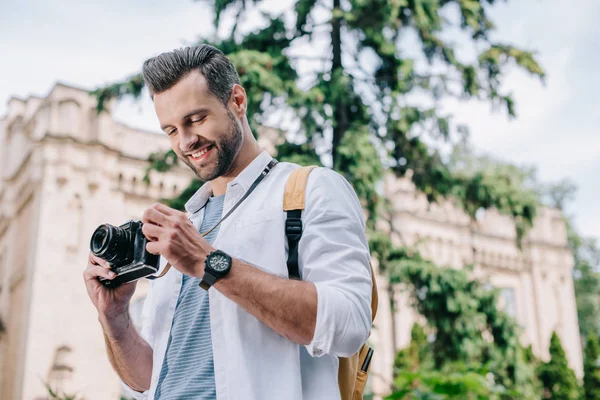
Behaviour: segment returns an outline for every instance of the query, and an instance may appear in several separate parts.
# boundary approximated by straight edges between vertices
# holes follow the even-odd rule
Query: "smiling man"
[[[362,208],[353,189],[341,175],[327,168],[318,168],[310,175],[306,190],[306,208],[302,216],[304,230],[299,245],[298,265],[303,280],[287,279],[287,246],[284,230],[286,213],[282,209],[285,183],[298,165],[276,161],[259,147],[250,129],[246,113],[247,99],[233,64],[218,50],[206,44],[168,52],[146,61],[143,68],[145,82],[150,91],[161,126],[178,157],[206,183],[190,198],[185,207],[190,216],[157,203],[143,214],[143,232],[150,241],[146,250],[161,256],[163,268],[167,261],[174,267],[162,278],[153,281],[142,314],[142,331],[138,333],[131,322],[128,307],[136,286],[135,282],[110,290],[98,283],[98,277],[111,279],[115,276],[104,261],[91,255],[84,277],[89,295],[98,312],[98,317],[104,331],[109,359],[122,380],[129,396],[139,399],[302,400],[339,399],[338,378],[338,357],[347,357],[357,352],[370,333],[372,281]]]

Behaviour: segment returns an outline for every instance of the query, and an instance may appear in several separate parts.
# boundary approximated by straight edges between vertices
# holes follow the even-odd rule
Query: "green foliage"
[[[50,399],[55,400],[81,400],[82,398],[77,395],[73,394],[67,394],[61,393],[61,392],[51,388],[50,384],[46,384],[46,388]]]
[[[178,158],[176,154],[173,150],[170,150],[165,153],[152,153],[149,157],[149,161],[151,163],[147,166],[145,174],[143,180],[146,184],[150,182],[150,174],[153,170],[160,173],[169,171],[173,167],[178,164]]]
[[[531,399],[537,398],[538,393],[531,355],[519,345],[520,330],[512,319],[498,308],[498,292],[469,277],[469,268],[459,270],[439,267],[430,261],[424,259],[415,251],[405,248],[392,248],[384,249],[386,242],[381,236],[371,242],[374,244],[374,254],[387,256],[381,264],[388,275],[391,283],[402,283],[409,294],[413,306],[426,320],[433,334],[433,340],[427,346],[433,360],[433,370],[438,371],[446,371],[449,375],[454,372],[483,374],[491,383],[490,389],[497,386],[506,389],[508,398]],[[415,349],[408,349],[397,358],[397,369],[407,366],[407,362],[414,359]],[[459,374],[453,377],[457,379],[469,379]],[[412,371],[408,372],[420,373],[431,372],[428,370]]]
[[[298,144],[291,143],[286,141],[276,147],[277,156],[280,161],[290,162],[305,166],[313,165],[322,166],[320,158],[312,145],[308,143]]]
[[[408,347],[399,351],[396,356],[394,362],[394,376],[397,376],[405,371],[416,372],[420,370],[431,370],[433,367],[433,361],[431,349],[427,340],[427,335],[424,328],[418,323],[414,323],[411,332],[411,340]]]
[[[442,371],[424,371],[412,372],[406,371],[400,373],[396,378],[394,382],[395,386],[402,388],[386,398],[386,400],[397,399],[432,400],[453,399],[460,400],[503,399],[508,397],[509,393],[503,386],[495,384],[488,379],[484,373],[480,373],[473,371],[454,371],[450,372]]]
[[[568,245],[573,254],[574,259],[573,276],[580,333],[583,338],[590,336],[600,336],[600,271],[600,247],[595,239],[582,237],[575,229],[572,222],[572,217],[567,215],[565,219],[567,230]],[[546,203],[565,212],[566,204],[573,200],[577,189],[573,182],[567,180],[563,180],[558,183],[547,185],[540,190],[544,195]]]
[[[581,335],[584,337],[591,335],[597,336],[600,335],[600,274],[597,269],[600,268],[600,247],[595,239],[591,238],[583,238],[575,231],[571,222],[567,221],[568,244],[573,253],[574,259],[573,277],[580,331]]]
[[[487,375],[487,370],[469,370],[461,363],[448,362],[439,370],[434,369],[432,354],[434,350],[428,341],[425,330],[420,324],[414,323],[411,333],[411,341],[408,347],[398,352],[394,364],[394,393],[386,399],[478,399],[482,398],[491,399],[498,398],[499,395],[508,393],[504,387],[493,383]]]
[[[572,225],[568,223],[569,237],[569,243],[574,255],[574,284],[580,331],[583,337],[590,335],[600,335],[600,273],[597,271],[600,266],[600,248],[594,238],[582,238],[572,229]]]
[[[544,397],[553,400],[576,400],[580,396],[578,383],[574,372],[569,368],[565,353],[562,347],[561,342],[557,334],[553,332],[550,343],[550,360],[546,363],[541,364],[538,369],[538,376],[544,388]]]
[[[478,209],[496,208],[502,214],[512,217],[516,225],[517,243],[519,247],[526,232],[532,227],[541,198],[534,188],[535,178],[535,170],[517,166],[486,156],[476,155],[467,142],[462,142],[454,147],[449,164],[454,176],[460,183],[455,186],[452,195],[473,220]]]
[[[127,78],[124,82],[119,82],[94,90],[91,94],[97,98],[97,112],[100,113],[105,109],[106,103],[112,99],[118,99],[126,96],[130,96],[136,99],[140,98],[144,85],[142,74],[137,74]]]
[[[377,215],[377,209],[379,202],[379,196],[375,189],[375,185],[383,173],[383,167],[375,147],[370,141],[367,129],[360,131],[350,131],[346,133],[339,148],[336,169],[340,171],[353,186],[359,198],[363,200],[363,205],[368,213],[368,217],[367,221],[368,225],[374,228]]]
[[[351,0],[342,7],[340,0],[334,0],[330,20],[316,25],[313,16],[316,9],[327,10],[331,4],[322,0],[297,0],[294,4],[297,18],[293,28],[286,27],[283,17],[264,13],[265,27],[242,35],[237,32],[238,23],[253,6],[262,4],[261,0],[214,0],[215,25],[219,25],[223,11],[233,12],[235,22],[230,32],[222,38],[202,39],[224,51],[234,63],[247,94],[249,123],[254,132],[273,112],[286,110],[299,122],[300,130],[287,136],[301,153],[293,158],[289,151],[282,154],[290,160],[330,165],[350,179],[368,211],[370,227],[374,226],[382,202],[374,188],[382,177],[385,164],[400,176],[408,175],[431,202],[452,195],[471,216],[480,208],[496,207],[503,213],[515,218],[519,240],[523,237],[535,217],[535,199],[519,187],[520,182],[505,171],[473,171],[468,174],[450,167],[440,151],[440,145],[454,142],[454,127],[450,116],[440,112],[437,107],[439,100],[450,97],[480,99],[504,107],[509,115],[515,116],[515,104],[509,93],[502,90],[504,71],[509,64],[515,65],[542,79],[545,75],[532,53],[491,39],[495,27],[488,15],[493,0],[457,0],[409,1]],[[141,77],[137,75],[123,83],[118,83],[96,91],[99,110],[107,100],[125,95],[139,96],[142,86]],[[477,44],[478,54],[471,59],[460,59],[456,54],[457,45],[442,39],[452,27],[458,26],[467,40]],[[330,51],[321,57],[306,53],[291,57],[296,42],[331,41]],[[416,34],[422,52],[409,58],[406,54],[404,38]],[[314,77],[298,86],[298,62],[319,61],[305,75]],[[367,54],[376,61],[377,69],[373,71],[362,61]],[[417,104],[412,93],[431,100],[429,105]],[[349,46],[343,37],[354,38],[359,46]],[[448,13],[450,9],[458,10],[458,14]]]
[[[193,196],[198,189],[202,186],[203,182],[198,179],[193,179],[189,186],[185,189],[183,191],[180,195],[172,199],[163,199],[160,201],[172,208],[182,211],[184,211],[186,202]]]
[[[583,388],[586,400],[600,400],[600,345],[596,336],[594,335],[589,335],[586,343],[584,359],[584,369]]]

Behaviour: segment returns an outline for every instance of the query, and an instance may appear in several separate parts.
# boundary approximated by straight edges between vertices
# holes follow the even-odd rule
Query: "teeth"
[[[209,150],[210,146],[209,146],[199,152],[195,153],[192,154],[192,157],[197,158],[201,157],[203,155]]]

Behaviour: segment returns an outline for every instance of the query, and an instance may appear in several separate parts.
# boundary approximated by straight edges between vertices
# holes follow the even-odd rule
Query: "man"
[[[159,204],[150,207],[143,215],[143,232],[151,242],[146,246],[149,252],[161,255],[162,265],[168,261],[173,267],[164,277],[153,282],[142,313],[142,333],[138,333],[131,322],[128,307],[136,286],[135,282],[110,290],[99,284],[97,277],[110,279],[115,276],[104,261],[91,255],[84,277],[89,295],[98,312],[98,317],[103,329],[110,361],[124,383],[129,396],[139,399],[300,400],[340,399],[337,380],[338,357],[347,357],[357,352],[369,335],[371,326],[371,279],[368,249],[361,206],[352,188],[342,176],[327,168],[314,169],[307,183],[303,235],[299,245],[299,264],[302,280],[287,279],[287,245],[284,232],[283,192],[287,178],[297,165],[281,162],[274,165],[268,153],[261,151],[250,130],[246,113],[247,99],[233,65],[219,50],[205,44],[162,54],[144,62],[143,76],[152,96],[159,121],[178,157],[206,183],[185,205],[189,215]],[[238,207],[204,238],[201,234],[209,230],[238,203]],[[263,180],[254,185],[264,171]]]

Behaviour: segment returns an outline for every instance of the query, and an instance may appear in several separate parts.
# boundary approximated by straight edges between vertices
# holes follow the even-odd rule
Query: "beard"
[[[215,153],[210,155],[210,160],[197,166],[193,164],[191,160],[187,156],[179,157],[183,162],[191,168],[201,181],[205,182],[213,180],[224,175],[232,169],[235,160],[241,148],[243,140],[243,133],[241,128],[235,119],[234,115],[229,110],[228,114],[230,123],[226,131],[214,142],[208,143],[214,147],[210,150]],[[213,160],[216,154],[216,162]]]

